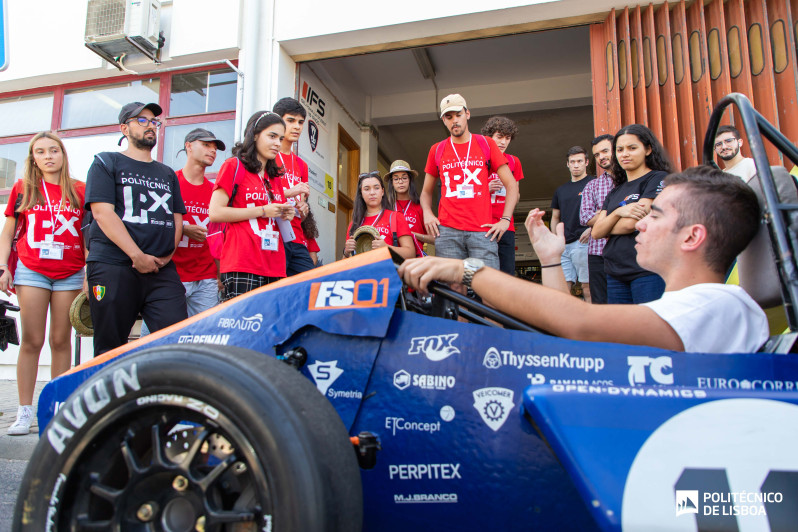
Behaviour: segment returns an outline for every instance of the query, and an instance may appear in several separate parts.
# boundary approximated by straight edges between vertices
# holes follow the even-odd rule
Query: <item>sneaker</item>
[[[22,406],[19,406],[16,421],[7,429],[7,434],[12,435],[24,435],[29,434],[31,425],[33,421],[33,413],[32,406],[26,405]]]

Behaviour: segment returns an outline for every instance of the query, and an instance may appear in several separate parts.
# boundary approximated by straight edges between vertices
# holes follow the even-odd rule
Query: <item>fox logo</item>
[[[450,334],[420,337],[415,337],[411,339],[411,345],[408,354],[415,355],[423,353],[429,360],[437,362],[445,359],[460,352],[458,348],[452,345],[453,341],[458,337],[458,334]]]

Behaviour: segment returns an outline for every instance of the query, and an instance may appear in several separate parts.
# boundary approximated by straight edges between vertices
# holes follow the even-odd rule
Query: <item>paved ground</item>
[[[16,381],[0,380],[0,532],[10,531],[18,488],[20,484],[30,456],[38,441],[38,426],[35,420],[32,428],[32,433],[26,436],[10,436],[6,434],[6,429],[15,421],[18,401]],[[38,381],[34,398],[34,409],[36,404],[39,393],[46,383]]]

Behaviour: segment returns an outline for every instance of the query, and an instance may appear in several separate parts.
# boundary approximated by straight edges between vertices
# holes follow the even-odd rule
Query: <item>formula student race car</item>
[[[100,357],[47,384],[39,400],[40,441],[26,471],[16,505],[14,530],[320,531],[493,530],[693,530],[794,530],[798,524],[798,358],[791,355],[794,332],[774,338],[763,352],[733,355],[679,353],[650,348],[564,340],[534,331],[527,326],[437,285],[431,305],[407,295],[387,250],[366,253],[265,287]],[[739,95],[730,95],[713,112],[703,158],[711,163],[715,131],[726,106],[736,102],[759,171],[790,331],[798,330],[796,240],[787,205],[779,201],[759,131],[798,165],[798,152]],[[446,318],[467,317],[476,324]]]

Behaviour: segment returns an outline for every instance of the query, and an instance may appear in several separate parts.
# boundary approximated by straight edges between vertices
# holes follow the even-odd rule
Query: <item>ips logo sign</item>
[[[308,134],[311,151],[314,152],[316,151],[318,145],[319,135],[319,127],[314,121],[310,120],[308,122]]]
[[[307,82],[303,82],[302,97],[311,109],[314,112],[323,118],[325,114],[325,102],[320,97]]]
[[[388,297],[389,279],[385,278],[379,281],[372,279],[329,281],[316,282],[311,284],[308,310],[388,307]]]
[[[630,385],[634,386],[640,384],[655,384],[672,385],[674,382],[672,359],[668,356],[653,357],[645,356],[627,356],[629,368],[628,376]],[[650,376],[651,380],[646,379]]]

